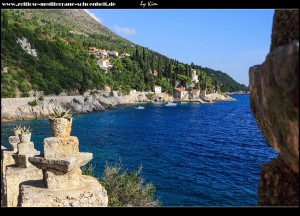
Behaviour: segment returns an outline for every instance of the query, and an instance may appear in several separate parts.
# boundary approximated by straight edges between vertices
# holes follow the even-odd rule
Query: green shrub
[[[92,90],[90,93],[91,96],[93,97],[97,96],[95,95],[100,93],[96,90]]]
[[[129,95],[130,93],[131,88],[130,87],[129,85],[126,85],[121,87],[121,91],[122,95]]]
[[[73,97],[73,102],[79,104],[80,104],[80,101],[78,99],[74,98]]]
[[[156,188],[152,183],[145,183],[144,177],[139,176],[142,170],[142,166],[136,171],[129,172],[122,167],[121,164],[118,164],[114,166],[106,166],[104,172],[103,177],[99,181],[103,187],[107,190],[108,200],[108,206],[113,207],[131,207],[135,206],[146,207],[155,207],[161,205],[160,201],[155,198],[155,194]],[[83,167],[82,170],[83,174],[86,175],[94,176],[93,171],[95,167],[90,164],[88,167]]]
[[[42,94],[38,99],[39,101],[43,101],[44,100],[44,96]]]
[[[84,102],[88,101],[89,99],[90,98],[86,97],[84,98]]]
[[[148,93],[147,95],[148,99],[153,100],[155,96],[155,93]]]
[[[95,169],[95,165],[94,167],[93,165],[89,163],[88,165],[83,167],[82,170],[82,174],[85,175],[91,176],[95,177],[93,171]]]
[[[28,105],[32,106],[36,106],[37,105],[37,101],[35,100],[28,102]]]
[[[27,92],[22,92],[21,95],[21,97],[29,97],[29,93]]]

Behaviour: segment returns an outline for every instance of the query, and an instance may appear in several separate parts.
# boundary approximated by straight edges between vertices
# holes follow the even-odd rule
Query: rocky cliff
[[[123,96],[116,92],[110,92],[100,91],[96,93],[87,93],[83,96],[50,96],[38,97],[16,98],[1,98],[1,121],[24,120],[38,118],[45,118],[52,114],[54,108],[60,109],[62,108],[67,109],[71,109],[73,113],[87,113],[95,111],[99,111],[107,109],[113,108],[117,105],[134,103],[139,102],[149,102],[148,93],[146,92],[137,92],[133,91],[128,95]],[[154,100],[163,101],[170,101],[174,99],[166,94],[162,93],[158,95],[153,97]],[[36,105],[29,105],[36,100]]]
[[[261,165],[261,169],[259,191],[259,198],[258,205],[265,206],[299,206],[299,10],[276,10],[274,16],[272,34],[272,42],[270,52],[267,56],[265,62],[261,65],[257,65],[250,68],[250,97],[251,109],[255,117],[267,143],[278,152],[278,158],[268,163]]]

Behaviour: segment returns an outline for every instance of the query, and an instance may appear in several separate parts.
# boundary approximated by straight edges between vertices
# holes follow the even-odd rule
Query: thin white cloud
[[[120,27],[116,25],[114,27],[117,32],[120,32],[125,34],[130,35],[136,34],[136,30],[133,28],[124,27]]]
[[[88,13],[93,19],[102,24],[103,22],[103,20],[95,15],[95,14],[91,12],[87,9],[84,9],[84,11]]]

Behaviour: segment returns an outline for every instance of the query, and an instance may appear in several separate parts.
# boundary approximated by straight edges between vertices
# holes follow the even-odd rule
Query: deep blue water
[[[257,191],[259,175],[259,165],[276,157],[276,153],[264,141],[249,107],[249,95],[232,95],[238,100],[233,102],[221,102],[213,104],[180,104],[175,107],[167,107],[162,104],[147,103],[142,111],[134,108],[138,105],[116,107],[116,109],[82,115],[74,115],[72,134],[78,137],[80,142],[80,151],[92,152],[94,156],[91,164],[96,165],[95,171],[96,175],[101,176],[106,163],[115,164],[121,160],[122,164],[130,170],[137,170],[139,165],[143,165],[142,175],[147,181],[151,181],[157,188],[157,195],[163,206],[252,206],[257,204]],[[29,125],[33,130],[32,138],[37,149],[42,151],[42,145],[43,139],[50,136],[50,125],[47,119],[40,119],[29,121],[18,121],[1,124],[1,143],[6,145],[8,137],[14,125],[19,124]]]

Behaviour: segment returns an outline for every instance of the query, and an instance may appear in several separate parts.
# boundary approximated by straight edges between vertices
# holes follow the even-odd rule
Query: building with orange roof
[[[190,92],[191,97],[194,99],[195,99],[199,98],[200,94],[200,89],[192,89]]]
[[[159,85],[154,85],[153,87],[153,91],[156,93],[161,93],[161,86]]]
[[[180,87],[182,88],[175,88],[174,91],[174,97],[180,99],[186,98],[185,97],[188,93],[187,89],[186,91],[184,87]]]

